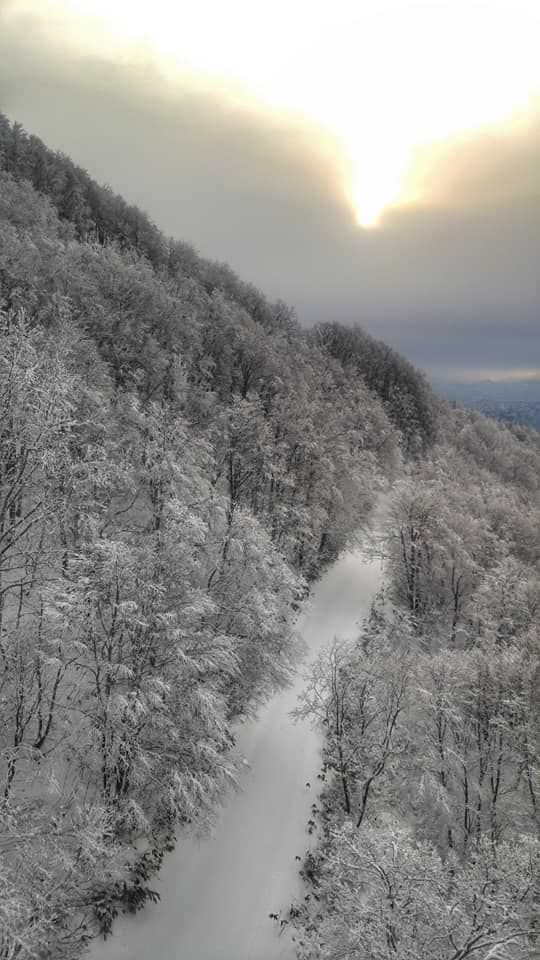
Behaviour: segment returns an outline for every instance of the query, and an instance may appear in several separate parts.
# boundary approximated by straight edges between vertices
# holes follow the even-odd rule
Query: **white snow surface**
[[[114,935],[106,941],[94,941],[88,954],[90,960],[294,960],[295,950],[288,925],[282,927],[268,917],[271,912],[286,918],[291,903],[304,897],[297,856],[302,857],[317,838],[307,832],[307,822],[318,793],[322,735],[306,721],[296,722],[290,717],[304,683],[301,667],[292,686],[273,698],[254,720],[238,726],[237,749],[247,761],[240,791],[231,797],[219,816],[212,835],[201,839],[182,834],[174,851],[165,859],[160,875],[149,884],[160,893],[160,902],[132,916],[121,916],[114,926]],[[354,637],[382,580],[381,565],[356,552],[342,556],[315,585],[297,624],[307,646],[307,662],[335,636]]]

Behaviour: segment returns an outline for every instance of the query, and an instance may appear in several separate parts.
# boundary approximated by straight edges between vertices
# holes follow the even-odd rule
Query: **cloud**
[[[144,48],[119,57],[99,53],[99,43],[69,43],[64,25],[34,15],[3,17],[0,13],[0,107],[55,148],[64,150],[96,177],[144,208],[165,232],[193,243],[205,255],[229,262],[242,277],[293,303],[306,325],[325,318],[360,323],[374,335],[387,340],[420,365],[439,374],[466,370],[540,366],[538,251],[540,247],[540,208],[537,170],[540,158],[540,109],[536,107],[512,129],[486,130],[445,144],[419,162],[425,199],[416,205],[388,211],[377,230],[360,230],[344,193],[344,160],[329,134],[294,117],[231,101],[219,88],[209,89],[190,77],[174,82]]]

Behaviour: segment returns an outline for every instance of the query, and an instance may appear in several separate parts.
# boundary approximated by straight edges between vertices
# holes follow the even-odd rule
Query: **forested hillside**
[[[538,445],[526,430],[519,437],[473,413],[451,409],[433,396],[421,374],[384,344],[331,322],[306,333],[285,303],[271,303],[227,267],[203,260],[187,245],[165,238],[144,214],[90,179],[86,172],[0,116],[0,711],[1,786],[0,957],[74,958],[88,932],[109,929],[117,908],[135,909],[152,895],[151,877],[179,825],[194,821],[203,827],[235,781],[231,725],[285,683],[299,655],[293,618],[308,585],[363,525],[381,491],[395,485],[384,546],[392,579],[361,644],[338,650],[319,666],[324,689],[337,658],[345,657],[347,683],[327,748],[327,771],[334,771],[325,801],[327,827],[316,874],[318,910],[303,914],[308,956],[450,958],[472,953],[399,945],[387,912],[395,909],[358,870],[357,857],[379,864],[396,849],[436,877],[438,925],[456,870],[463,870],[473,903],[476,880],[495,862],[514,915],[528,909],[532,888],[525,889],[537,803],[534,748],[538,535]],[[489,893],[488,914],[503,902]],[[375,930],[369,943],[359,929]]]
[[[142,213],[94,182],[81,170],[2,118],[0,125],[0,386],[0,547],[2,818],[1,928],[3,957],[72,957],[87,928],[107,930],[118,905],[136,907],[151,894],[148,881],[177,825],[195,819],[202,824],[235,781],[230,722],[284,683],[298,654],[293,631],[294,613],[309,581],[334,557],[367,516],[378,490],[395,475],[408,452],[422,450],[431,438],[432,420],[423,425],[420,410],[413,431],[401,413],[414,396],[429,394],[420,374],[392,375],[401,359],[380,349],[393,388],[371,389],[355,367],[329,355],[316,338],[306,336],[285,304],[270,304],[225,267],[201,260],[189,247],[165,239]]]

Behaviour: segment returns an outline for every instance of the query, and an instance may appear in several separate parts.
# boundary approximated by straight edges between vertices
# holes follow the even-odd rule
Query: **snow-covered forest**
[[[119,910],[136,910],[153,896],[151,878],[184,823],[205,823],[237,782],[232,726],[286,684],[300,653],[293,622],[310,583],[335,559],[365,522],[381,492],[390,490],[383,531],[371,548],[385,555],[389,581],[359,642],[336,642],[319,658],[298,709],[327,731],[320,850],[302,866],[310,891],[296,923],[302,957],[441,960],[534,957],[536,937],[538,774],[538,600],[540,443],[534,431],[506,428],[435,398],[422,375],[382,342],[332,322],[304,331],[286,303],[271,303],[227,267],[201,259],[188,245],[165,238],[145,215],[0,114],[0,958],[75,958],[90,934],[108,932]]]
[[[356,641],[333,640],[316,661],[298,711],[313,720],[325,731],[324,784],[320,815],[321,845],[303,866],[309,889],[298,922],[301,957],[361,960],[463,960],[468,957],[522,960],[539,956],[540,851],[538,842],[540,787],[538,758],[540,655],[539,633],[540,579],[539,443],[532,434],[510,434],[497,425],[457,410],[440,411],[438,442],[394,484],[380,537],[372,547],[386,558],[387,581]]]

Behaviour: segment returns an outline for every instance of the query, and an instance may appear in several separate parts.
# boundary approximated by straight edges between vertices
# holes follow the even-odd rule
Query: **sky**
[[[302,324],[331,320],[358,324],[405,354],[433,378],[452,379],[540,377],[540,59],[537,54],[540,6],[535,0],[231,0],[0,0],[0,109],[145,210],[165,233],[192,243],[202,255],[227,262],[246,280],[294,305]]]

